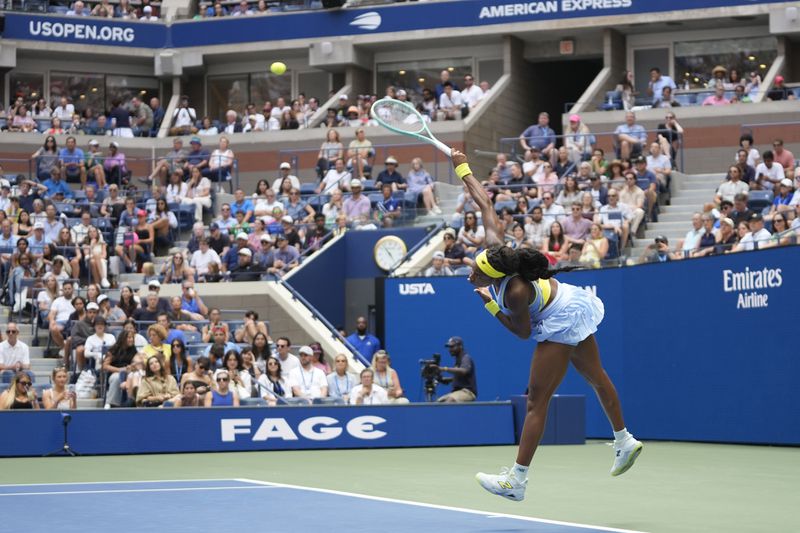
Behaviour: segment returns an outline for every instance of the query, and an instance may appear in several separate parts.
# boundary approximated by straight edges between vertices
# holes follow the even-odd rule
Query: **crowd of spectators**
[[[51,333],[59,332],[58,339],[65,344],[59,354],[65,364],[52,370],[52,387],[41,392],[41,404],[46,409],[75,409],[77,399],[101,396],[106,408],[127,406],[148,407],[176,407],[299,404],[323,403],[361,405],[408,403],[397,372],[391,365],[389,354],[380,348],[380,341],[368,332],[366,320],[359,316],[356,329],[347,339],[370,365],[359,374],[353,373],[346,355],[327,356],[318,341],[297,347],[285,335],[272,340],[268,325],[253,311],[247,311],[242,319],[227,321],[221,320],[221,310],[206,307],[199,295],[190,295],[191,285],[184,287],[184,296],[167,299],[159,296],[159,284],[152,282],[143,288],[141,301],[128,285],[123,288],[117,301],[111,301],[106,294],[89,289],[82,295],[77,295],[72,280],[59,281],[53,276],[56,297],[50,310],[41,307],[40,312],[50,324]],[[18,339],[20,331],[17,323],[9,322],[6,332],[7,340],[0,334],[0,368],[3,383],[11,383],[0,396],[0,409],[40,409],[30,365],[29,347]]]
[[[772,87],[765,87],[761,75],[756,71],[748,72],[745,79],[737,68],[728,68],[718,65],[704,76],[683,79],[678,84],[656,66],[650,69],[650,78],[646,89],[639,90],[635,87],[633,71],[625,70],[616,88],[609,96],[611,102],[603,108],[611,110],[619,108],[627,111],[650,108],[670,108],[691,105],[714,106],[723,106],[742,103],[753,103],[761,90],[766,92],[763,98],[767,101],[796,100],[800,91],[786,86],[784,76],[776,76]],[[702,88],[700,94],[695,91]]]
[[[20,96],[5,111],[0,107],[0,119],[4,119],[2,127],[3,132],[42,133],[46,135],[77,135],[129,137],[155,137],[163,120],[165,112],[158,98],[151,98],[148,105],[136,96],[124,103],[119,99],[114,99],[108,112],[98,113],[89,106],[79,113],[70,99],[65,96],[53,100],[50,104],[45,98],[39,98],[28,103]]]

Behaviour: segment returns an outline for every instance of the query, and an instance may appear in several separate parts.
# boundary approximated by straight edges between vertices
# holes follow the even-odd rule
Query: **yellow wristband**
[[[471,170],[468,163],[462,163],[455,168],[455,172],[458,177],[463,180],[465,176],[472,174]]]
[[[492,316],[496,316],[500,311],[500,309],[499,305],[495,300],[491,300],[484,305],[486,309]]]

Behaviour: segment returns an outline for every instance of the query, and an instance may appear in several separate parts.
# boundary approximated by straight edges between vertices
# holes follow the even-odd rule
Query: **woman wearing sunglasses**
[[[8,389],[0,395],[0,410],[35,409],[40,409],[36,399],[36,395],[32,387],[31,377],[26,372],[17,372],[13,378]]]
[[[240,405],[238,396],[235,391],[230,388],[231,377],[227,370],[222,369],[216,372],[216,390],[212,390],[210,394],[206,394],[204,401],[205,407],[218,406],[237,407]]]

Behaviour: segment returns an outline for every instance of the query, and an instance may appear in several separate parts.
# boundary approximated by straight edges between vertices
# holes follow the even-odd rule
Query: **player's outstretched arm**
[[[482,220],[486,236],[486,247],[504,244],[503,233],[500,229],[500,222],[492,203],[485,191],[476,177],[471,172],[464,175],[460,176],[473,200],[478,206],[482,215]],[[460,165],[468,164],[466,155],[457,150],[453,149],[451,156],[454,168],[458,169]]]

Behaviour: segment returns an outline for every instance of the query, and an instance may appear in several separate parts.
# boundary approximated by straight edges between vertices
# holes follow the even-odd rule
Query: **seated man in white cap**
[[[359,220],[363,217],[369,218],[371,207],[370,200],[362,194],[362,183],[360,179],[355,178],[350,181],[350,188],[352,193],[351,197],[344,200],[343,206],[343,210],[347,220],[351,222]]]
[[[317,398],[323,398],[328,396],[328,385],[326,377],[323,371],[313,365],[313,350],[308,346],[301,346],[298,351],[300,362],[300,366],[292,369],[289,373],[288,381],[292,389],[293,396],[297,398],[304,398],[310,400]]]
[[[227,252],[222,257],[222,262],[221,267],[223,272],[228,272],[233,270],[239,263],[239,252],[243,249],[249,249],[248,242],[248,234],[241,232],[236,235],[235,244],[229,248]]]
[[[376,187],[380,187],[384,184],[390,184],[392,188],[392,191],[403,190],[407,189],[407,185],[405,179],[397,169],[398,167],[398,162],[396,158],[390,155],[385,160],[386,169],[380,172],[376,180]]]
[[[264,272],[259,265],[253,263],[252,251],[249,248],[245,247],[238,250],[238,263],[230,272],[230,278],[232,282],[255,281],[259,281]]]
[[[291,163],[284,161],[279,165],[279,177],[273,181],[272,188],[276,195],[281,195],[282,184],[285,179],[288,179],[291,183],[292,188],[300,189],[300,180],[296,176],[291,174]]]
[[[452,271],[449,267],[445,265],[445,256],[443,251],[436,251],[433,255],[431,265],[427,270],[426,268],[424,275],[425,277],[448,276],[454,275]]]

